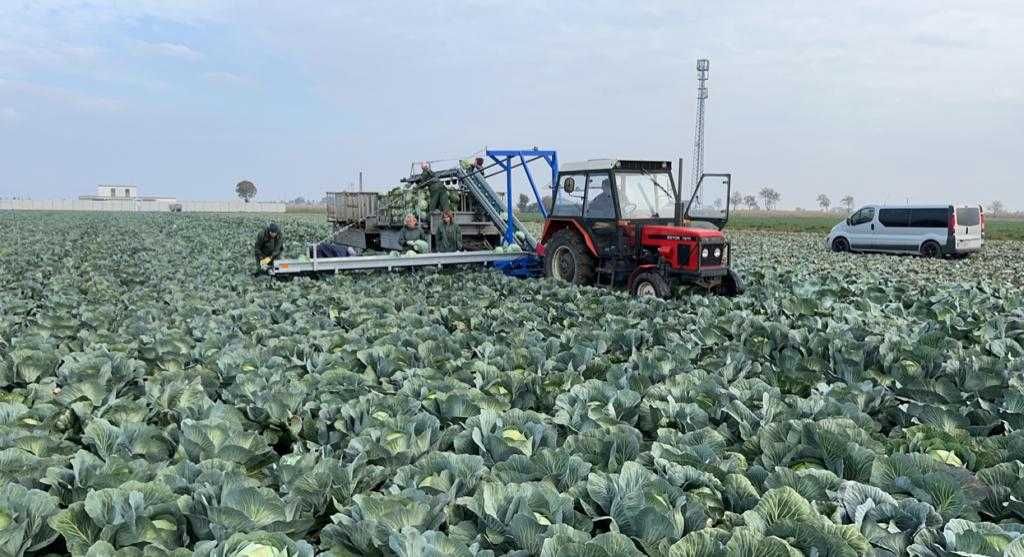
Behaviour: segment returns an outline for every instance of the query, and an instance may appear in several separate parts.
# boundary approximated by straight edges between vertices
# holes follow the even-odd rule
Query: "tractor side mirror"
[[[574,191],[575,187],[575,181],[573,177],[569,177],[564,180],[563,185],[563,189],[566,193],[570,193],[570,194]]]

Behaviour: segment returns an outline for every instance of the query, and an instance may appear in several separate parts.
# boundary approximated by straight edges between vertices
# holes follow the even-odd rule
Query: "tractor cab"
[[[573,283],[628,287],[635,294],[669,297],[674,285],[681,283],[695,284],[725,294],[736,294],[743,290],[739,278],[729,267],[729,245],[722,232],[728,220],[731,177],[727,174],[704,174],[687,203],[683,203],[680,189],[673,180],[671,162],[601,159],[562,165],[541,240],[546,275]]]

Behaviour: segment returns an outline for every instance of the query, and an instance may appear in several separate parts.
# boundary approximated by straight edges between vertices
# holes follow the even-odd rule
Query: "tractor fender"
[[[573,227],[576,231],[583,239],[589,251],[595,258],[599,257],[598,252],[589,233],[577,221],[568,219],[564,220],[550,220],[546,221],[542,235],[541,244],[546,244],[556,232],[565,228]]]

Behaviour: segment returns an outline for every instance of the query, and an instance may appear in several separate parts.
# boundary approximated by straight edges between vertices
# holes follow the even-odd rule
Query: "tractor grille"
[[[700,262],[701,266],[717,266],[721,265],[725,254],[725,244],[704,244],[700,246],[701,252]],[[704,256],[704,250],[707,250],[707,256]],[[716,255],[716,249],[718,254]]]
[[[677,247],[677,260],[680,265],[684,266],[688,265],[690,258],[690,245],[680,244]]]

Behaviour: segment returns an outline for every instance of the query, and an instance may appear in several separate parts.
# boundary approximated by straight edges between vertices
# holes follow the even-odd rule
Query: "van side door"
[[[910,226],[910,208],[880,208],[877,217],[878,225],[875,231],[875,239],[876,249],[895,252],[904,251],[917,251],[919,244],[913,235]]]

